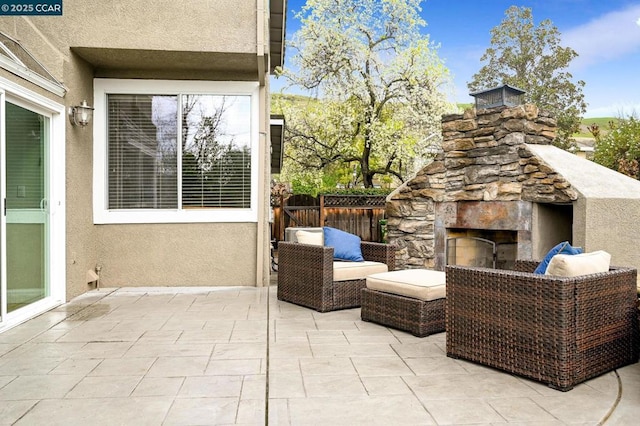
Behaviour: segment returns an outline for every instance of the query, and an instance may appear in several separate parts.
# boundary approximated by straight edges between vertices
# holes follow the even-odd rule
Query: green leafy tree
[[[506,16],[502,23],[491,30],[491,45],[480,59],[486,63],[472,78],[468,86],[472,92],[507,84],[526,91],[525,100],[553,114],[557,118],[558,132],[555,144],[565,150],[576,146],[571,136],[578,131],[581,122],[580,118],[587,109],[582,90],[585,84],[583,81],[572,82],[573,75],[567,71],[569,64],[578,55],[572,48],[560,46],[560,33],[550,20],[543,20],[537,27],[534,25],[532,9],[524,7],[511,6],[506,12]]]
[[[437,55],[435,46],[419,30],[427,24],[419,16],[421,0],[309,0],[296,16],[303,24],[288,45],[294,67],[280,72],[290,86],[301,88],[317,98],[302,104],[280,106],[286,119],[285,137],[287,149],[285,153],[285,170],[297,175],[306,174],[321,180],[321,174],[328,173],[344,185],[373,187],[375,175],[392,176],[404,182],[410,169],[406,165],[422,157],[426,146],[426,136],[440,131],[440,119],[442,114],[455,108],[446,102],[446,92],[450,87],[449,73]]]
[[[640,121],[637,116],[632,115],[628,117],[610,121],[607,133],[598,131],[592,132],[596,138],[593,161],[636,179],[640,179]]]

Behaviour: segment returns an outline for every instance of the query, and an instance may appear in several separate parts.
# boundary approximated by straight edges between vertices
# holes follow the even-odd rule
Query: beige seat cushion
[[[361,279],[365,279],[368,275],[388,271],[388,267],[385,263],[369,261],[357,262],[337,261],[333,263],[333,281],[343,281]]]
[[[366,286],[370,289],[404,296],[427,301],[435,300],[446,297],[446,281],[445,272],[423,269],[407,269],[369,275],[366,279]]]
[[[296,238],[298,243],[322,246],[323,244],[323,232],[306,231],[300,230],[295,232]]]
[[[545,275],[551,275],[567,277],[571,277],[609,271],[611,255],[605,251],[595,251],[574,255],[558,254],[553,257],[550,262]]]

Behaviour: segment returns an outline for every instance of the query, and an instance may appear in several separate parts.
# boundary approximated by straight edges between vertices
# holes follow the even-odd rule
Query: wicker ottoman
[[[362,289],[361,317],[363,321],[368,321],[409,332],[416,336],[421,337],[445,331],[445,308],[446,304],[445,277],[445,272],[422,269],[405,270],[385,272],[369,275],[366,279],[366,288]]]

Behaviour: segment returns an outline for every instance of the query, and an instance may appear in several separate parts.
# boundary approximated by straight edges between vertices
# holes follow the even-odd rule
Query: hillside
[[[591,133],[588,129],[588,127],[596,123],[604,134],[609,128],[609,123],[612,121],[617,121],[618,119],[614,117],[595,117],[593,118],[586,118],[582,119],[582,123],[580,127],[580,132],[573,135],[577,138],[586,138],[593,139],[593,135]]]

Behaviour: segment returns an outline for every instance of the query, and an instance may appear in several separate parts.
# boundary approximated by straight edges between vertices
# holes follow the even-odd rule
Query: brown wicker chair
[[[514,271],[456,266],[448,266],[446,270],[447,284],[446,344],[448,357],[465,359],[536,380],[559,390],[566,391],[586,380],[623,366],[637,362],[639,357],[639,326],[635,311],[637,269],[612,266],[608,272],[568,278],[532,274],[538,262],[518,260]]]
[[[324,312],[361,306],[361,289],[365,287],[366,281],[362,279],[333,282],[333,247],[328,247],[281,241],[278,245],[278,282],[277,295],[278,299],[311,308],[320,312]],[[365,260],[386,263],[389,271],[395,269],[395,249],[393,245],[362,241],[361,246],[362,254]]]

